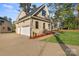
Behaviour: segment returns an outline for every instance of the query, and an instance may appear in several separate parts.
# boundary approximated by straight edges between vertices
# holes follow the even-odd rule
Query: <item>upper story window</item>
[[[39,28],[39,24],[37,20],[35,23],[35,28],[38,29]]]
[[[42,10],[42,16],[45,16],[46,15],[46,11],[44,10]]]

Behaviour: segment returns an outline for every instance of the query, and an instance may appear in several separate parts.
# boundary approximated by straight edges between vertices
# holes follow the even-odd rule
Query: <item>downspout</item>
[[[32,31],[33,23],[33,19],[31,17],[30,26],[30,39],[32,36]]]

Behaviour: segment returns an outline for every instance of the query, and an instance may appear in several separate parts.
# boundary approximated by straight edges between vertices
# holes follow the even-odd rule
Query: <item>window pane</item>
[[[50,24],[48,24],[48,28],[50,29]]]
[[[36,21],[35,24],[35,28],[38,29],[38,21]]]
[[[46,11],[44,10],[42,10],[42,16],[45,16],[46,15]]]
[[[43,29],[45,29],[45,23],[43,23]]]

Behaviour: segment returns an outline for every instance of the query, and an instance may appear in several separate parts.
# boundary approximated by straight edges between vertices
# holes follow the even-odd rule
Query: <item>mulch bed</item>
[[[49,32],[49,33],[37,35],[30,38],[33,39],[38,38],[49,35],[55,33],[53,32]]]
[[[69,31],[74,32],[79,32],[79,30],[53,30],[53,31],[46,34],[42,34],[31,37],[31,39],[39,38],[45,36],[52,34],[53,34],[58,31],[59,32],[65,32]]]

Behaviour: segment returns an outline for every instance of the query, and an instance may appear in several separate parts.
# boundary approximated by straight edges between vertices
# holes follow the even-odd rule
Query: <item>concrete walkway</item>
[[[3,56],[63,56],[66,54],[64,52],[58,43],[49,43],[37,40],[38,39],[33,40],[35,39],[30,39],[24,36],[21,36],[14,33],[7,33],[5,34],[0,34],[0,55]],[[71,48],[73,48],[72,46]]]
[[[64,52],[66,56],[78,56],[79,55],[79,46],[76,46],[76,45],[67,45],[67,44],[65,44],[64,42],[61,41],[61,39],[57,39],[58,43],[51,43],[51,44],[49,44],[46,42],[46,44],[44,44],[44,47],[43,47],[44,49],[42,49],[43,51],[42,53],[44,53],[45,47],[46,45],[48,45],[52,47],[52,46],[58,46],[56,44],[58,44]],[[35,40],[41,40],[50,37],[50,36],[55,36],[51,34],[51,35],[47,35],[47,36],[42,37]],[[49,49],[49,47],[47,47]],[[49,56],[50,54],[48,54]],[[51,45],[53,45],[51,46]],[[55,44],[55,45],[54,44]],[[57,49],[58,49],[58,48]],[[53,50],[54,51],[54,50]],[[48,53],[48,52],[47,53]]]

